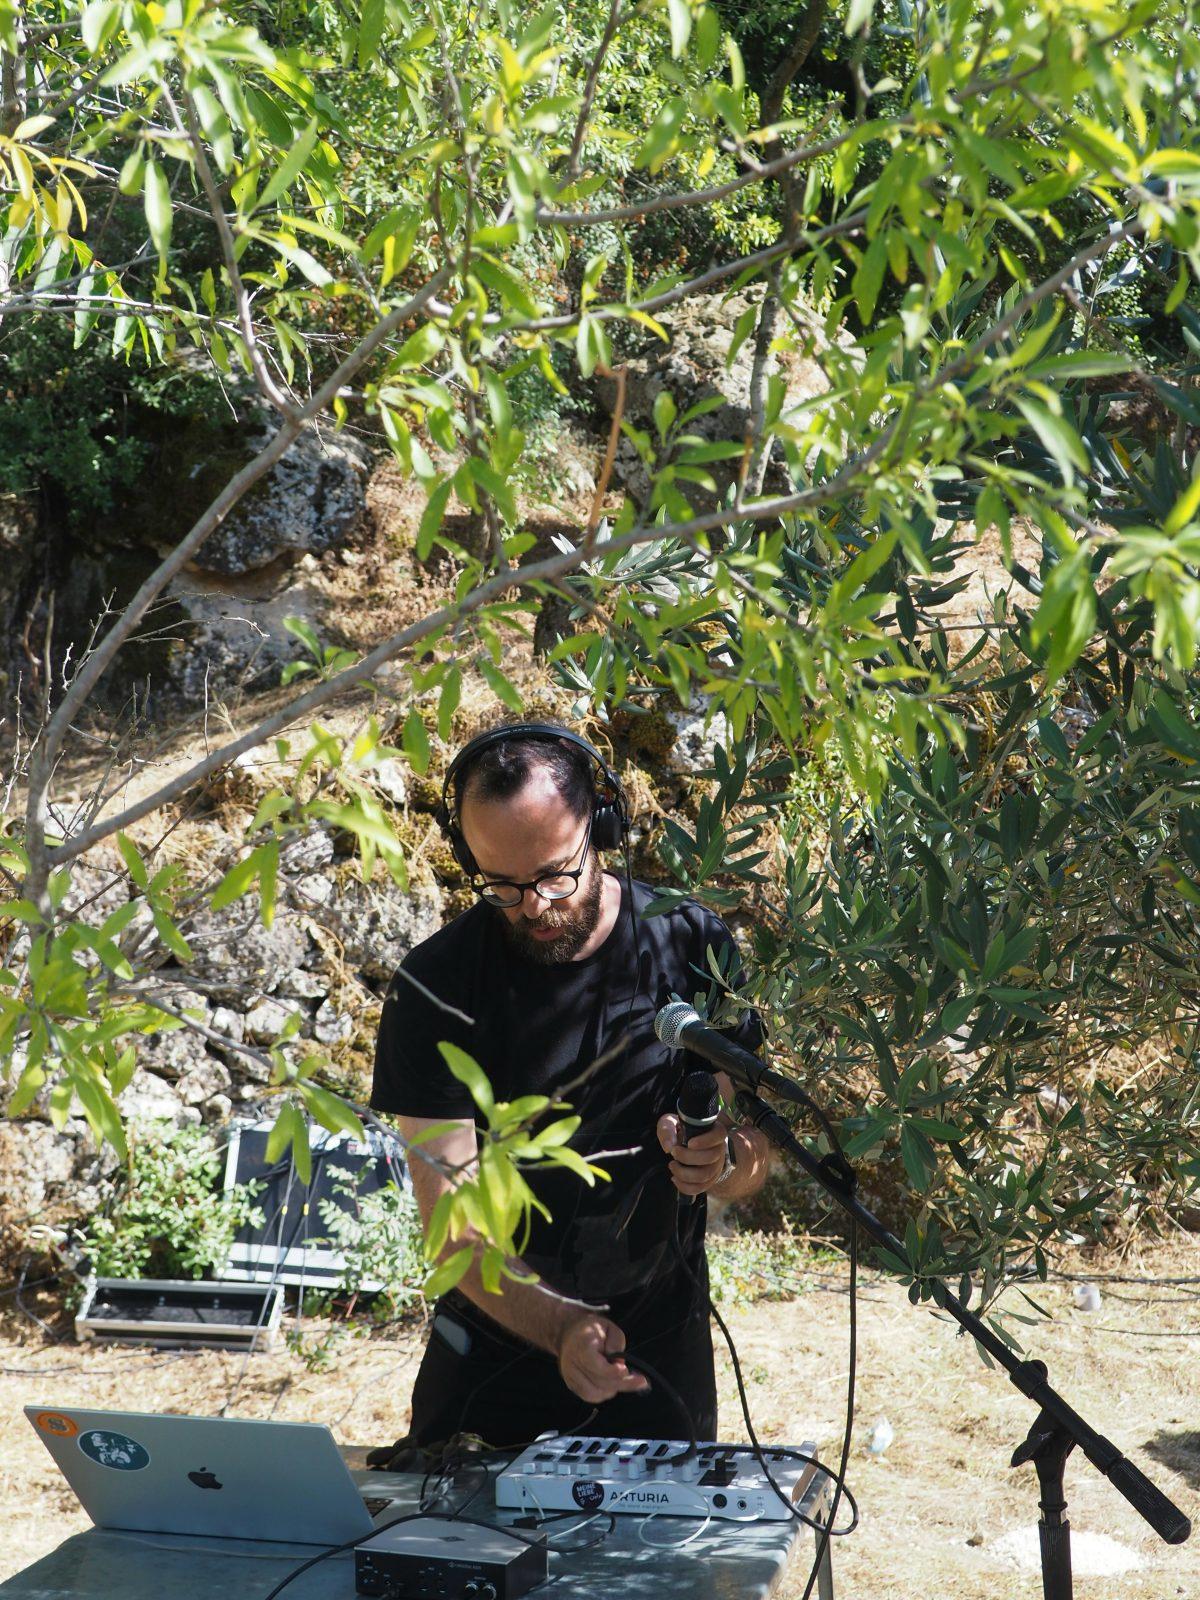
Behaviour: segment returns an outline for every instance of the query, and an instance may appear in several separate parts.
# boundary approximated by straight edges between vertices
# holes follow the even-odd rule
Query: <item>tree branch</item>
[[[27,815],[27,837],[32,856],[40,858],[44,847],[46,797],[55,758],[71,722],[156,597],[248,491],[284,454],[306,424],[324,411],[341,388],[391,334],[424,307],[450,277],[453,267],[447,263],[402,305],[394,308],[358,343],[304,407],[287,418],[261,452],[235,475],[175,548],[144,581],[116,622],[81,666],[31,755]],[[40,886],[35,875],[30,887],[35,896]]]
[[[256,384],[267,401],[287,419],[296,413],[294,399],[279,387],[267,366],[258,343],[250,306],[250,298],[238,266],[235,242],[205,150],[192,97],[185,89],[183,95],[186,117],[186,134],[192,148],[197,170],[217,233],[236,308],[238,323]],[[181,132],[185,130],[169,89],[164,83],[164,95]]]

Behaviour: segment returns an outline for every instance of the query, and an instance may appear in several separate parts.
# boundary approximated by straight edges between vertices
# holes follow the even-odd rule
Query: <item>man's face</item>
[[[601,915],[602,874],[595,854],[589,847],[586,861],[581,861],[588,819],[574,816],[545,769],[535,766],[522,790],[502,800],[474,800],[469,782],[461,804],[461,830],[483,878],[493,882],[529,882],[583,866],[576,891],[566,899],[551,901],[529,888],[516,906],[495,908],[516,948],[528,959],[545,965],[569,961],[581,950],[596,929]]]

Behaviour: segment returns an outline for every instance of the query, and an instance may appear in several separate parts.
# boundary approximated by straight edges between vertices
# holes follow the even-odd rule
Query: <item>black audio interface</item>
[[[511,1532],[451,1518],[421,1517],[382,1531],[355,1548],[356,1588],[359,1594],[387,1600],[515,1600],[548,1577],[548,1556],[545,1541],[523,1530]]]

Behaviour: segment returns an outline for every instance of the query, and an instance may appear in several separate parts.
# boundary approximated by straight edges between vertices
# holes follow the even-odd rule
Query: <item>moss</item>
[[[664,710],[658,705],[644,711],[626,705],[614,712],[610,723],[614,737],[621,741],[640,766],[646,759],[661,767],[676,743],[676,729]]]

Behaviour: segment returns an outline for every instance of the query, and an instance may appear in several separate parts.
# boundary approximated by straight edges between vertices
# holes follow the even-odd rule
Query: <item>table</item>
[[[0,1585],[3,1600],[262,1600],[290,1570],[316,1553],[314,1547],[252,1541],[93,1530],[70,1537],[48,1555]],[[801,1523],[762,1522],[749,1525],[715,1521],[683,1549],[652,1548],[642,1539],[680,1539],[694,1526],[689,1519],[620,1515],[613,1534],[594,1547],[576,1554],[551,1553],[549,1582],[530,1593],[557,1600],[644,1600],[655,1595],[691,1600],[766,1600],[801,1540]],[[352,1550],[321,1563],[289,1585],[280,1600],[356,1600]],[[399,1512],[417,1508],[422,1479],[415,1475],[357,1471],[352,1474],[363,1493],[393,1495]],[[467,1515],[503,1527],[518,1513],[498,1510],[486,1490],[469,1506]],[[819,1477],[801,1506],[810,1516],[823,1509],[824,1479]],[[596,1523],[574,1536],[567,1522],[554,1531],[553,1540],[565,1544],[591,1537]],[[828,1551],[819,1582],[820,1600],[834,1600]]]

